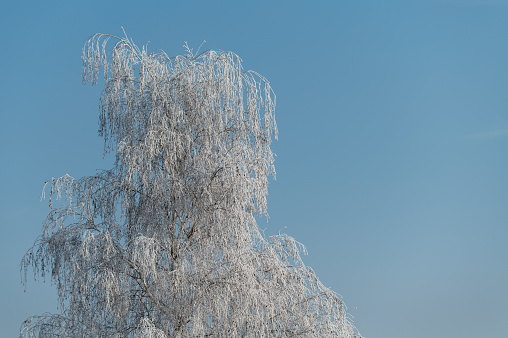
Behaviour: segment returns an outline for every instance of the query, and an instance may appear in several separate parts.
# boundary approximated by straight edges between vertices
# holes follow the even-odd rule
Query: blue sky
[[[272,145],[276,155],[277,180],[270,182],[269,221],[258,224],[270,234],[282,229],[306,245],[309,253],[303,260],[315,270],[323,283],[342,295],[361,333],[368,338],[427,337],[508,337],[508,207],[508,0],[305,1],[165,1],[81,1],[13,1],[0,4],[2,80],[0,84],[1,117],[0,134],[1,175],[2,179],[0,257],[1,271],[0,336],[15,337],[22,321],[30,315],[56,311],[56,293],[49,283],[29,282],[26,294],[20,282],[19,261],[40,231],[49,206],[38,200],[44,181],[67,173],[77,178],[111,166],[111,159],[102,159],[102,142],[97,133],[99,87],[81,86],[81,48],[88,37],[97,32],[122,35],[121,25],[137,44],[165,50],[169,55],[184,54],[184,40],[196,49],[205,40],[204,48],[231,50],[243,58],[245,67],[267,76],[276,93],[279,140]]]

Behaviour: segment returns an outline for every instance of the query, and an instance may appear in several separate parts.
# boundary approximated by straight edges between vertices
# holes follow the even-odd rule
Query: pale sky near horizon
[[[90,1],[75,3],[68,1],[15,1],[0,3],[1,55],[2,63],[0,145],[2,186],[0,256],[2,300],[0,304],[0,337],[14,337],[27,316],[57,311],[55,291],[49,282],[29,282],[25,294],[19,271],[20,259],[39,234],[49,206],[38,199],[45,180],[67,174],[78,178],[112,166],[111,158],[102,159],[102,141],[97,135],[99,87],[81,86],[81,46],[94,33],[122,34],[122,26],[138,46],[148,44],[148,49],[162,49],[169,55],[182,54],[184,41],[196,49],[206,40],[202,48],[230,50],[242,57],[245,66],[268,78],[277,96],[276,116],[280,139],[272,144],[276,157],[277,180],[270,180],[268,210],[271,218],[258,224],[270,234],[282,230],[306,245],[309,253],[303,260],[316,271],[324,284],[342,295],[360,332],[367,338],[482,337],[508,337],[508,151],[508,0],[290,1],[117,1]]]

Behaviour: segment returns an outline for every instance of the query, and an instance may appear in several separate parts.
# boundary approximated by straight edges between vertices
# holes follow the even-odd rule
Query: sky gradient
[[[508,337],[508,152],[508,0],[304,1],[165,1],[88,1],[75,4],[69,1],[13,1],[0,4],[2,80],[0,84],[1,117],[0,136],[2,191],[0,198],[0,218],[3,234],[0,238],[0,265],[1,269],[0,336],[15,337],[23,320],[30,315],[56,311],[56,293],[49,282],[29,282],[24,293],[18,263],[39,234],[49,208],[39,197],[45,180],[67,174],[77,178],[112,166],[111,158],[103,158],[103,141],[97,136],[98,108],[101,87],[81,86],[81,55],[82,44],[94,33],[122,34],[122,26],[138,46],[148,44],[148,49],[163,49],[169,55],[183,54],[185,40],[192,47],[212,48],[234,51],[244,60],[244,67],[259,72],[269,80],[277,96],[276,116],[280,139],[272,144],[276,157],[277,180],[270,180],[268,207],[269,219],[258,223],[269,235],[281,229],[307,246],[309,254],[303,261],[314,269],[324,284],[342,295],[360,332],[367,338],[430,337]]]

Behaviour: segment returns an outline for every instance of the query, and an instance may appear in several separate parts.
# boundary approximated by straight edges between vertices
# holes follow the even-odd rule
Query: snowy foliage
[[[257,227],[255,216],[266,215],[267,177],[275,174],[271,140],[278,133],[274,117],[275,97],[267,80],[255,72],[243,70],[240,59],[235,53],[211,50],[195,55],[188,47],[186,55],[169,58],[163,51],[148,53],[146,48],[139,49],[130,39],[98,34],[89,39],[83,49],[83,81],[96,84],[102,67],[105,85],[101,98],[100,133],[105,139],[105,150],[117,154],[113,169],[75,180],[68,175],[48,181],[50,211],[40,236],[21,262],[25,284],[29,269],[38,277],[49,273],[58,290],[61,315],[44,314],[26,319],[21,328],[22,337],[265,337],[314,336],[359,337],[338,295],[322,285],[312,270],[304,265],[300,257],[303,246],[287,235],[265,236]]]

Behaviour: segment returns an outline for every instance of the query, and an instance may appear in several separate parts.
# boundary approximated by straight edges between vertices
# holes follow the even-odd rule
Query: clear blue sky
[[[277,155],[277,180],[270,183],[269,222],[258,224],[272,234],[282,228],[307,246],[306,263],[314,268],[323,283],[342,295],[359,329],[367,338],[428,337],[508,337],[508,0],[294,1],[121,1],[5,1],[0,5],[1,75],[0,172],[2,179],[0,202],[0,261],[1,267],[0,336],[15,337],[22,321],[29,315],[56,311],[56,295],[50,283],[29,283],[25,294],[20,283],[19,260],[39,234],[49,207],[38,201],[44,180],[67,173],[77,178],[111,166],[110,159],[102,160],[102,142],[97,133],[99,87],[81,86],[81,47],[88,37],[97,32],[121,35],[121,25],[136,43],[174,55],[184,53],[184,40],[196,48],[206,39],[204,47],[234,51],[244,59],[244,66],[268,77],[277,95],[277,120],[281,136],[273,147]]]

